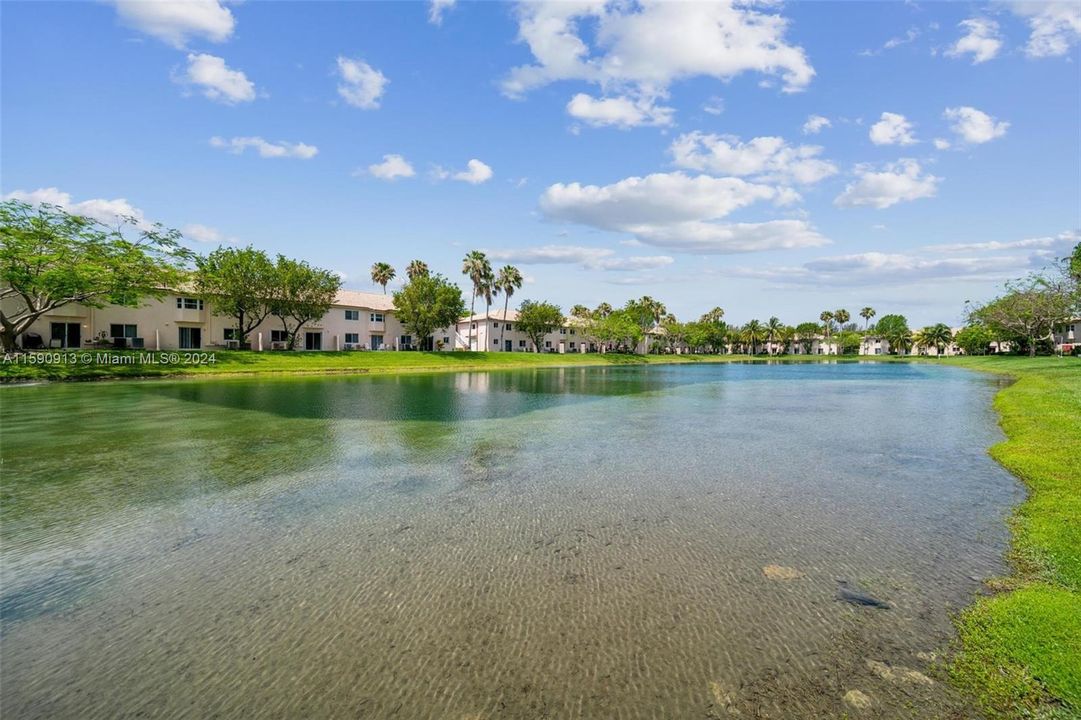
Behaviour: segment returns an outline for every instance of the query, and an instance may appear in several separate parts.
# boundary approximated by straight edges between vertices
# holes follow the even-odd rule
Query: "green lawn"
[[[1029,496],[1010,519],[1013,535],[1010,557],[1014,575],[993,582],[993,593],[980,599],[958,618],[960,645],[949,666],[950,677],[959,686],[975,694],[990,716],[999,717],[1081,717],[1081,359],[1071,358],[972,357],[916,360],[1008,375],[1017,380],[996,395],[995,402],[1007,440],[990,449],[993,457],[1027,484]],[[385,373],[475,370],[583,365],[602,366],[678,362],[686,363],[747,361],[746,356],[652,356],[455,352],[451,353],[379,352],[264,353],[216,351],[216,363],[201,365],[130,365],[102,364],[0,365],[0,380],[69,380],[166,376],[298,373]],[[837,358],[807,356],[784,359],[799,362],[833,361]],[[906,359],[874,357],[876,361],[910,361]]]
[[[993,457],[1027,484],[1029,496],[1010,519],[1013,532],[1011,559],[1015,574],[996,583],[997,594],[981,599],[959,617],[960,649],[949,669],[955,683],[975,693],[991,717],[1081,717],[1081,360],[1074,358],[1005,358],[955,358],[947,363],[1013,376],[1017,381],[996,395],[995,403],[1007,440],[990,449]]]

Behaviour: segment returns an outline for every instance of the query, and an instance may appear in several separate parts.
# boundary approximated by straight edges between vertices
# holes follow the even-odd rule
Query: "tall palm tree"
[[[701,316],[700,321],[702,322],[714,324],[720,323],[724,319],[725,311],[719,307],[715,307]]]
[[[830,344],[830,339],[832,328],[832,322],[834,318],[834,313],[831,311],[823,311],[820,315],[820,319],[824,326],[824,333],[826,342],[827,354],[829,354]]]
[[[768,354],[773,355],[773,344],[775,339],[783,328],[784,326],[776,316],[769,318],[766,324],[765,329],[768,335],[768,339],[769,345],[768,350]]]
[[[844,325],[850,320],[850,315],[848,311],[844,309],[839,309],[834,311],[834,318],[841,327],[842,330]]]
[[[790,326],[783,326],[779,331],[778,336],[782,346],[783,354],[787,354],[789,351],[792,345],[796,340],[797,334],[794,327]]]
[[[386,294],[386,285],[397,275],[394,269],[389,263],[383,262],[376,262],[371,268],[371,278],[375,284],[383,286],[383,293]]]
[[[870,319],[876,315],[875,309],[869,306],[860,309],[859,315],[865,320],[865,332],[868,330],[869,326]]]
[[[483,252],[475,250],[468,253],[463,260],[462,273],[468,277],[472,283],[473,287],[470,309],[470,323],[475,313],[475,301],[486,278],[492,274],[491,264]],[[470,344],[472,350],[472,338]]]
[[[750,344],[751,355],[755,355],[757,350],[757,343],[763,339],[765,334],[765,329],[761,323],[756,319],[752,319],[742,328],[742,338],[745,342]]]
[[[427,264],[419,259],[415,259],[409,263],[406,269],[407,275],[411,281],[419,277],[425,277],[429,275],[429,268]]]
[[[505,298],[504,309],[503,322],[501,326],[500,341],[500,349],[504,349],[504,333],[506,325],[507,315],[507,310],[510,297],[514,294],[515,290],[521,288],[523,283],[523,278],[519,270],[513,266],[507,265],[500,269],[496,280],[496,284],[503,293]]]
[[[604,318],[609,316],[613,312],[613,308],[610,304],[606,302],[601,302],[594,311],[594,315],[600,318]]]
[[[577,304],[570,309],[570,316],[581,319],[588,319],[591,315],[590,311],[585,305]]]

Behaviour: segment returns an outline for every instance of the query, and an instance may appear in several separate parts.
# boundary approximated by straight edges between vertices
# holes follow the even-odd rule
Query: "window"
[[[497,339],[493,339],[492,342],[493,345],[497,345],[499,344],[499,340]]]
[[[443,339],[443,344],[446,345],[450,343],[450,339],[449,336],[444,336]]]
[[[223,331],[223,339],[226,341],[235,340],[239,340],[239,334],[235,328],[225,328]]]
[[[497,322],[493,322],[493,327],[494,329],[498,329],[499,327],[499,323]]]
[[[345,333],[344,336],[346,344],[359,344],[359,333]]]
[[[401,335],[400,338],[400,346],[412,346],[412,335]]]
[[[474,330],[476,330],[477,326],[476,322],[471,324],[471,329]]]
[[[567,329],[565,328],[561,328],[560,327],[559,332],[562,335],[566,335],[567,331]]]
[[[573,342],[570,342],[569,347],[572,351],[573,350],[576,348],[576,343],[572,341]]]
[[[510,323],[505,323],[505,330],[508,331],[512,331],[514,326]]]
[[[134,338],[138,336],[137,330],[137,326],[133,324],[110,324],[110,336],[114,338]]]
[[[382,335],[370,335],[370,346],[372,350],[378,350],[382,348],[384,339]]]
[[[344,311],[345,313],[345,319],[348,321],[359,321],[360,314],[358,310],[348,310],[348,309]]]
[[[570,335],[574,335],[576,334],[576,330],[572,328],[571,330],[570,328]]]
[[[519,340],[519,347],[523,347],[523,349],[526,345],[526,341],[524,340]]]
[[[374,312],[370,314],[370,322],[376,322],[380,323],[384,322],[384,313],[376,313]]]
[[[551,341],[545,341],[545,347],[547,348],[551,348],[552,346],[552,345]]]
[[[177,309],[194,310],[203,310],[203,299],[181,297],[177,297]]]
[[[271,330],[271,342],[287,342],[288,339],[287,334],[284,330]]]

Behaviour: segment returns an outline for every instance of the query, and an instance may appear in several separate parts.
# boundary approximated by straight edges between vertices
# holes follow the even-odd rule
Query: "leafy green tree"
[[[959,331],[954,340],[958,347],[967,355],[984,355],[989,352],[990,344],[996,340],[994,335],[986,326],[976,324],[967,326]]]
[[[205,257],[197,258],[194,284],[197,292],[209,302],[214,313],[231,317],[236,320],[235,328],[241,344],[247,343],[249,334],[264,321],[271,312],[271,302],[277,290],[277,273],[275,265],[264,252],[248,246],[244,248],[219,248]]]
[[[465,312],[465,305],[461,290],[458,286],[439,274],[423,274],[412,278],[398,291],[393,294],[395,313],[397,317],[422,346],[437,329],[455,325]]]
[[[1075,247],[1071,255],[1068,259],[1068,273],[1073,279],[1075,283],[1081,283],[1081,243],[1078,243]]]
[[[376,284],[381,285],[383,289],[383,293],[386,294],[386,286],[396,275],[396,271],[389,263],[383,262],[378,262],[372,265],[370,272],[372,281]]]
[[[541,343],[545,335],[553,331],[563,323],[563,315],[559,306],[546,302],[539,302],[524,300],[519,308],[516,323],[517,328],[528,336],[532,341],[536,352],[541,352]]]
[[[673,352],[685,342],[686,328],[684,324],[679,322],[675,315],[669,314],[662,321],[661,326],[665,334],[665,345],[667,350]]]
[[[303,325],[324,316],[330,309],[341,287],[341,277],[330,271],[314,267],[303,261],[298,261],[278,255],[274,270],[276,275],[273,294],[269,304],[271,314],[281,321],[287,337],[287,349],[295,349],[298,332]]]
[[[5,352],[15,351],[20,336],[42,315],[72,303],[98,308],[111,304],[136,307],[147,297],[160,298],[170,289],[178,288],[187,277],[186,268],[193,254],[179,246],[180,232],[159,225],[147,226],[131,218],[120,218],[118,228],[110,228],[97,221],[69,213],[57,206],[45,204],[35,207],[16,199],[0,202],[0,300],[4,300],[0,315],[0,342]]]
[[[820,327],[817,323],[811,322],[804,322],[796,326],[795,331],[796,337],[801,346],[803,354],[810,354],[813,346],[813,342],[820,332]]]
[[[598,342],[609,348],[613,348],[623,345],[632,350],[638,346],[644,336],[644,332],[637,319],[625,310],[616,310],[603,317],[595,319],[590,332]]]
[[[427,275],[430,273],[428,265],[423,260],[415,259],[408,264],[406,270],[408,280],[412,280],[423,275]]]
[[[869,328],[870,320],[876,315],[876,311],[873,307],[867,306],[860,310],[859,314],[865,321],[865,328],[864,326],[865,333]]]
[[[782,354],[788,354],[792,346],[797,339],[796,329],[790,326],[784,325],[778,332],[778,339],[782,346]]]
[[[859,332],[851,330],[842,330],[836,337],[836,341],[840,353],[846,355],[851,355],[858,354],[860,345],[862,340],[862,336]]]
[[[1005,294],[985,304],[974,307],[969,312],[969,321],[985,325],[996,335],[1002,337],[1014,337],[1027,347],[1030,356],[1035,356],[1039,342],[1052,340],[1055,328],[1065,323],[1073,316],[1081,312],[1081,291],[1078,283],[1072,276],[1068,264],[1063,263],[1047,272],[1030,274],[1027,278],[1007,283]]]
[[[496,280],[497,287],[503,292],[505,300],[504,309],[503,322],[500,327],[500,349],[505,347],[503,342],[507,316],[507,310],[510,297],[514,294],[515,290],[522,287],[524,280],[519,270],[515,266],[506,265],[500,270]]]
[[[889,354],[897,354],[911,347],[912,335],[906,319],[903,315],[889,314],[881,318],[876,325],[876,333],[889,343]]]

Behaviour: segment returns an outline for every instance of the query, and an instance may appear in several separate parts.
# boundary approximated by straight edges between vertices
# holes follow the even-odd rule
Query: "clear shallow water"
[[[1022,491],[985,453],[1000,437],[990,405],[996,381],[954,369],[902,365],[818,364],[597,368],[393,377],[113,383],[0,388],[2,435],[0,713],[7,717],[485,717],[814,717],[851,711],[841,698],[855,688],[872,699],[875,717],[968,717],[972,710],[943,685],[883,671],[880,663],[929,673],[926,653],[940,652],[953,635],[948,615],[969,603],[980,579],[1001,572],[1007,534],[1003,519]],[[883,612],[836,601],[838,578],[848,579],[894,606]],[[772,564],[800,575],[786,581],[763,573]]]

